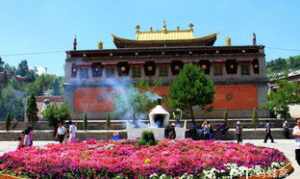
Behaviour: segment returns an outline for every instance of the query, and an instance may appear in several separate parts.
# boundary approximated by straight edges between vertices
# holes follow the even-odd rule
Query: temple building
[[[111,93],[109,86],[101,85],[101,81],[108,78],[115,78],[130,77],[133,81],[144,80],[152,82],[157,80],[161,81],[161,85],[154,88],[154,92],[161,96],[167,96],[169,93],[169,85],[180,71],[184,64],[192,63],[199,66],[215,83],[215,95],[211,110],[207,111],[196,110],[196,116],[200,118],[222,118],[226,109],[229,113],[229,117],[234,118],[249,118],[254,108],[258,108],[258,115],[261,117],[269,117],[269,112],[260,108],[265,103],[267,91],[267,80],[265,68],[265,54],[263,45],[257,45],[255,33],[253,35],[251,45],[242,45],[236,46],[231,44],[231,38],[226,38],[224,46],[213,46],[218,37],[216,33],[211,34],[201,37],[197,37],[193,35],[194,27],[191,23],[187,29],[181,29],[178,27],[174,30],[169,30],[166,24],[159,30],[155,30],[151,27],[149,31],[141,31],[140,26],[136,26],[136,39],[129,39],[113,35],[112,36],[116,49],[103,49],[103,45],[100,41],[96,50],[77,50],[77,41],[75,37],[72,50],[66,52],[65,75],[65,100],[71,104],[74,118],[79,118],[82,113],[86,113],[90,119],[101,119],[109,112],[113,111],[112,99],[100,97],[105,93]]]

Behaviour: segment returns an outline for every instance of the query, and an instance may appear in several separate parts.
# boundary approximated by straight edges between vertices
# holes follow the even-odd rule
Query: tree
[[[4,70],[4,66],[5,64],[1,57],[0,58],[0,72],[3,72]]]
[[[5,119],[5,118],[10,111],[14,116],[16,119],[23,119],[24,117],[24,103],[25,101],[23,100],[25,95],[24,92],[14,89],[12,85],[10,84],[7,85],[7,86],[0,90],[0,119]]]
[[[88,120],[86,112],[85,114],[84,112],[83,116],[84,130],[87,130],[88,128]]]
[[[55,78],[55,76],[53,75],[44,74],[42,75],[37,77],[37,79],[32,83],[28,85],[27,90],[26,88],[27,93],[37,95],[35,96],[42,95],[43,95],[44,92],[50,89],[52,85]]]
[[[5,126],[7,131],[9,131],[11,127],[12,117],[11,113],[9,112],[6,117],[5,122]]]
[[[28,98],[27,103],[26,115],[27,117],[29,122],[32,122],[30,123],[35,124],[38,120],[38,115],[37,117],[38,110],[36,102],[36,99],[34,95],[33,94]]]
[[[22,60],[19,64],[17,70],[16,74],[17,72],[17,76],[18,75],[25,77],[29,71],[27,60]]]
[[[46,109],[42,112],[44,118],[48,120],[49,126],[54,128],[54,134],[55,134],[57,126],[58,126],[58,122],[62,121],[66,121],[66,120],[70,119],[70,113],[69,108],[67,104],[63,104],[59,106],[58,106],[54,104],[49,104]]]
[[[202,109],[209,104],[213,103],[214,91],[214,85],[212,80],[208,78],[200,68],[192,64],[186,64],[171,85],[170,90],[171,103],[173,107],[178,108],[184,109],[188,108],[190,110],[190,114],[193,123],[195,123],[194,119],[194,115],[193,106],[198,105]]]
[[[111,125],[111,117],[109,112],[107,113],[106,122],[106,128],[107,130],[110,129]]]
[[[281,79],[283,80],[278,80],[276,83],[277,88],[269,93],[268,98],[268,100],[265,106],[266,107],[277,115],[279,115],[286,120],[289,116],[289,110],[288,105],[291,104],[300,103],[300,85],[296,83],[290,82],[285,79]]]
[[[224,122],[227,126],[228,122],[228,110],[225,110],[224,115]]]
[[[60,88],[60,83],[58,78],[57,78],[53,81],[52,86],[52,95],[57,96],[61,95]]]
[[[257,114],[257,110],[255,107],[252,112],[252,122],[253,126],[255,129],[256,131],[258,119]]]

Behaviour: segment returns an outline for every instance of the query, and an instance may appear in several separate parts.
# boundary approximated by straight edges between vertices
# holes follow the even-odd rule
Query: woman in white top
[[[293,130],[293,134],[295,138],[296,142],[296,146],[295,153],[296,160],[299,166],[300,166],[300,118],[297,118],[297,124],[294,128]]]
[[[64,128],[63,122],[59,122],[59,125],[57,129],[57,135],[56,136],[59,142],[62,143],[63,143],[65,137],[66,131],[67,133],[65,126]]]
[[[76,142],[76,138],[77,128],[75,124],[70,120],[69,123],[69,136],[68,141],[71,142]]]

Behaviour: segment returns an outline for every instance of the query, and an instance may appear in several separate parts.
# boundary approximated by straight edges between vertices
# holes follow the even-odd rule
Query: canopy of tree
[[[8,113],[10,112],[14,118],[21,120],[25,119],[24,118],[25,103],[29,101],[24,100],[30,96],[37,96],[46,94],[53,95],[63,95],[63,77],[59,77],[54,75],[47,74],[37,75],[34,70],[29,70],[28,65],[26,60],[21,61],[17,69],[14,67],[7,64],[0,58],[0,72],[4,70],[8,77],[0,85],[0,120],[4,120]],[[25,78],[26,80],[22,81],[17,79],[17,75]]]
[[[289,112],[288,105],[291,104],[300,103],[300,85],[296,83],[292,82],[290,82],[285,79],[281,79],[283,80],[278,80],[276,83],[277,89],[271,91],[269,95],[268,96],[268,101],[266,105],[269,110],[273,111],[276,115],[280,115],[280,117],[285,118],[285,119],[289,117]]]
[[[194,121],[193,106],[199,106],[202,108],[213,102],[214,92],[214,85],[212,80],[206,75],[204,73],[200,68],[192,64],[185,65],[171,85],[170,92],[171,103],[173,107],[178,108],[185,109],[189,109],[192,120]]]
[[[266,65],[268,74],[270,75],[274,73],[276,73],[290,71],[300,70],[300,55],[296,56],[293,56],[286,59],[285,58],[281,58],[275,59],[266,63],[268,64]]]

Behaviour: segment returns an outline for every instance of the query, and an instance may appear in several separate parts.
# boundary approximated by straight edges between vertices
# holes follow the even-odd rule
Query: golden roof
[[[113,41],[117,48],[126,48],[147,47],[159,47],[182,46],[212,46],[217,38],[217,34],[215,33],[200,37],[195,37],[193,34],[193,24],[189,24],[189,29],[185,29],[181,30],[178,26],[175,30],[168,30],[165,21],[162,30],[155,30],[151,27],[149,31],[140,31],[140,27],[138,24],[136,27],[136,40],[131,39],[123,38],[113,35]]]
[[[189,29],[190,30],[174,30],[170,31],[168,30],[152,31],[140,32],[136,32],[136,40],[145,40],[143,41],[152,40],[185,40],[192,39],[196,38],[193,35],[193,30]]]

